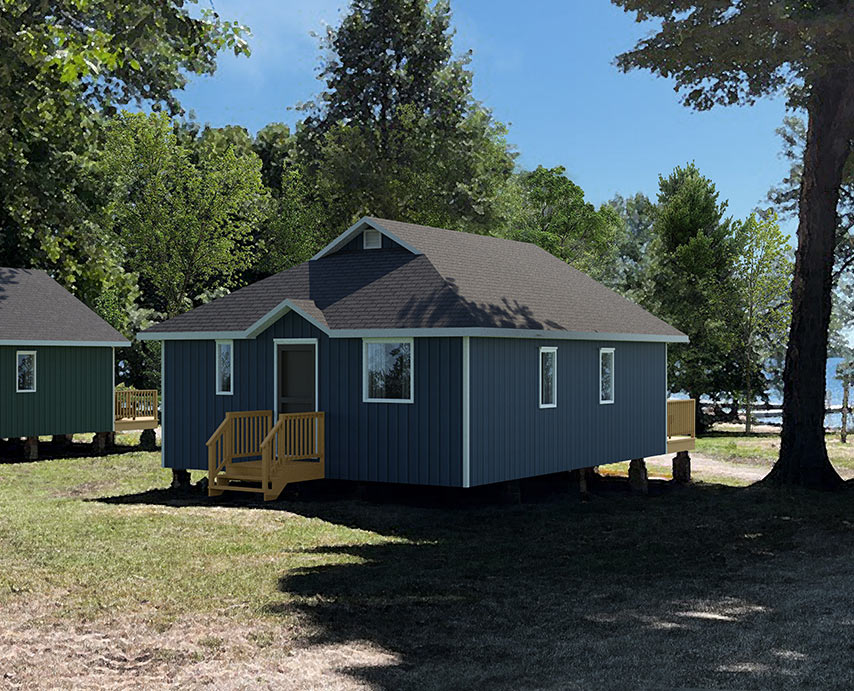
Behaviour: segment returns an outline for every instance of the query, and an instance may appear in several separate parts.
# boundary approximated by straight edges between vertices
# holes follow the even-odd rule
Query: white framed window
[[[233,341],[229,340],[218,340],[215,344],[215,361],[216,395],[229,395],[233,394]]]
[[[557,347],[544,346],[539,348],[539,408],[557,408]]]
[[[364,338],[363,343],[363,402],[400,403],[412,403],[414,399],[414,342],[412,338]]]
[[[599,396],[600,404],[614,404],[615,396],[614,392],[615,388],[614,382],[615,376],[615,363],[614,348],[600,348],[599,353]]]
[[[37,369],[37,356],[36,351],[16,351],[16,393],[36,393]]]
[[[363,231],[363,249],[380,249],[382,245],[382,234],[378,231],[374,229],[367,229]]]

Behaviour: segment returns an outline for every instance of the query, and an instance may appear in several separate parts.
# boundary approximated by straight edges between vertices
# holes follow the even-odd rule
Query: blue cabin
[[[458,487],[470,487],[639,458],[692,447],[687,435],[674,436],[667,401],[667,343],[687,343],[687,336],[533,244],[367,217],[353,225],[309,261],[149,328],[139,338],[162,341],[163,372],[162,450],[164,467],[208,470],[211,495],[229,489],[260,492],[273,499],[287,483],[316,478]]]

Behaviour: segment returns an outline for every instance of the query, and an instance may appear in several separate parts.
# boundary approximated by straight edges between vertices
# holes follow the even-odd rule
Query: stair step
[[[261,487],[253,487],[242,485],[234,485],[215,482],[212,487],[212,489],[219,490],[236,491],[260,493],[264,493],[266,491]]]

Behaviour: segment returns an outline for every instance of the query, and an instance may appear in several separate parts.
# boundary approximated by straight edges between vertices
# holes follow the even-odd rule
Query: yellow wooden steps
[[[229,412],[207,443],[209,459],[208,496],[218,496],[224,491],[236,491],[262,493],[265,500],[276,499],[288,483],[325,478],[325,417],[323,412],[281,414],[274,424],[272,411],[249,411],[245,412]],[[237,460],[259,456],[262,460]]]

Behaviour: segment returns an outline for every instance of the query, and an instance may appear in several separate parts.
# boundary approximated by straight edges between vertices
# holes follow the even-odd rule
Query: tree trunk
[[[841,421],[840,440],[842,444],[847,443],[847,419],[849,399],[849,381],[846,377],[842,382],[843,388],[843,393],[841,413]]]
[[[774,485],[799,485],[812,488],[836,488],[843,482],[829,462],[824,436],[826,366],[838,201],[844,166],[849,156],[854,128],[854,65],[833,69],[814,82],[809,104],[809,122],[799,203],[798,244],[792,288],[792,318],[784,371],[783,423],[779,458],[766,480]]]

